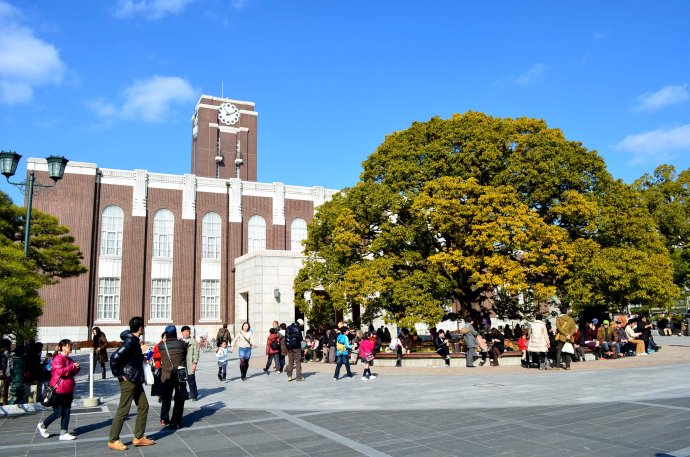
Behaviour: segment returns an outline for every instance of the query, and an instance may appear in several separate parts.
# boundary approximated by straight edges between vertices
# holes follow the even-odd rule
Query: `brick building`
[[[39,336],[42,341],[53,342],[63,338],[86,341],[94,324],[102,328],[110,340],[117,339],[131,316],[142,315],[146,321],[147,340],[156,342],[166,324],[191,325],[198,335],[213,336],[224,321],[234,330],[247,320],[254,327],[258,341],[263,341],[272,319],[289,322],[295,319],[293,281],[303,259],[300,242],[306,237],[306,225],[313,216],[315,208],[336,192],[319,187],[300,187],[282,183],[257,183],[257,114],[252,103],[202,95],[196,105],[192,121],[191,174],[171,175],[139,170],[102,169],[91,163],[69,162],[61,183],[34,197],[33,207],[55,215],[70,228],[83,254],[88,273],[44,288],[41,294],[47,304],[39,323]],[[47,164],[43,159],[29,159],[27,168],[35,170],[39,179],[47,177]]]

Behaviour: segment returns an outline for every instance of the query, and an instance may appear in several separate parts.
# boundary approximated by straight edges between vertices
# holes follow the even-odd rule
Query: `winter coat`
[[[94,354],[96,363],[104,364],[108,362],[107,348],[108,344],[107,338],[103,332],[101,332],[93,338]]]
[[[119,378],[124,376],[131,382],[138,384],[144,384],[143,364],[144,360],[139,338],[131,333],[130,330],[124,330],[119,336],[123,340],[123,344],[110,356],[110,366],[113,376]]]
[[[548,332],[545,323],[537,320],[531,323],[530,332],[530,337],[527,350],[530,352],[548,352],[550,342]]]
[[[465,333],[464,337],[464,341],[466,346],[468,350],[472,348],[476,348],[478,346],[477,335],[477,331],[470,325],[468,330],[467,333]]]
[[[167,342],[162,342],[158,344],[158,350],[161,355],[161,382],[165,382],[171,378],[176,380],[177,376],[172,373],[180,366],[186,366],[187,352],[188,345],[182,340],[174,340]]]
[[[604,343],[607,339],[608,336],[608,342],[615,342],[616,340],[615,331],[615,327],[610,327],[607,336],[606,328],[602,326],[598,329],[597,334],[597,339],[600,343]]]
[[[366,359],[367,355],[369,354],[373,354],[374,352],[374,342],[368,339],[364,339],[360,342],[359,349],[359,354],[362,359]]]
[[[352,349],[352,345],[350,344],[349,340],[345,334],[340,334],[337,338],[336,342],[341,344],[344,345],[344,349],[341,351],[337,349],[337,343],[336,346],[336,354],[337,356],[344,355],[348,355],[350,350]]]
[[[200,348],[198,343],[195,338],[191,337],[187,340],[181,339],[188,345],[187,350],[187,355],[186,364],[189,374],[194,374],[195,372],[193,365],[198,363],[200,356]]]
[[[280,345],[280,335],[278,334],[270,334],[267,339],[266,348],[266,355],[270,356],[273,355],[278,354],[281,352]],[[274,341],[278,341],[279,345],[279,349],[272,349],[270,344]]]
[[[555,337],[557,341],[566,342],[574,342],[574,335],[577,330],[577,324],[571,316],[563,314],[558,317],[556,321],[556,325],[557,333]],[[570,335],[569,339],[566,335]]]
[[[58,394],[69,394],[74,392],[75,385],[75,381],[74,377],[80,370],[71,358],[59,352],[52,360],[51,369],[51,376],[50,385],[54,387],[57,385],[54,391]],[[58,385],[57,383],[60,378],[62,379]]]
[[[300,349],[302,340],[303,340],[301,331],[298,325],[293,323],[287,327],[285,334],[285,343],[288,350]]]
[[[231,334],[227,328],[220,328],[217,333],[216,342],[217,346],[220,347],[222,340],[227,341],[229,345],[232,340]]]

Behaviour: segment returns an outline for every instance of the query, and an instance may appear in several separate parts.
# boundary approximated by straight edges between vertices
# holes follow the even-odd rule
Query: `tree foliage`
[[[32,221],[29,248],[29,258],[25,260],[23,252],[23,240],[25,217],[25,210],[14,205],[6,194],[0,192],[0,335],[15,335],[19,341],[34,336],[38,319],[41,315],[43,302],[38,291],[43,286],[56,283],[58,279],[80,275],[88,270],[80,263],[83,257],[66,227],[60,225],[55,217],[36,210],[32,211]]]
[[[390,135],[364,163],[360,181],[320,207],[310,225],[305,250],[308,258],[295,283],[298,304],[307,312],[312,305],[302,293],[319,288],[322,300],[343,311],[360,304],[366,308],[364,319],[385,313],[388,320],[407,326],[419,322],[436,324],[455,302],[465,309],[489,296],[496,298],[495,310],[503,315],[531,313],[529,308],[556,295],[564,302],[578,307],[606,304],[614,309],[631,302],[667,302],[676,292],[670,283],[668,253],[655,230],[654,223],[638,191],[611,178],[599,154],[565,138],[560,130],[549,128],[544,121],[529,118],[501,119],[473,111],[444,120],[436,117]]]
[[[649,211],[654,219],[667,248],[670,252],[674,275],[674,283],[681,288],[690,288],[690,170],[685,170],[678,174],[672,165],[661,165],[655,169],[652,175],[646,174],[640,178],[634,183],[634,187],[642,192],[643,198]]]

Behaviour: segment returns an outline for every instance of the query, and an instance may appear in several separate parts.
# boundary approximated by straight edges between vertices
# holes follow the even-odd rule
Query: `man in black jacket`
[[[168,325],[165,329],[166,341],[158,344],[158,350],[161,355],[161,371],[162,393],[161,397],[162,401],[160,418],[162,426],[169,426],[174,429],[179,429],[182,424],[182,420],[185,398],[186,398],[185,381],[178,378],[178,367],[186,366],[188,344],[183,340],[177,339],[176,327],[173,325]],[[174,395],[174,405],[172,413],[172,418],[169,418],[170,406]]]
[[[125,419],[128,414],[132,400],[137,406],[137,414],[134,432],[133,446],[149,446],[156,443],[144,435],[149,406],[143,386],[145,380],[143,370],[144,357],[142,351],[147,349],[139,338],[143,334],[144,324],[143,317],[132,317],[129,322],[129,329],[122,332],[120,336],[123,341],[122,346],[112,354],[110,361],[111,373],[119,380],[120,394],[119,405],[110,430],[108,447],[114,450],[123,451],[129,448],[120,441],[120,434]]]
[[[301,330],[297,323],[293,323],[286,329],[285,336],[285,345],[287,349],[288,362],[287,369],[287,373],[288,381],[292,381],[292,376],[293,366],[295,367],[296,373],[296,381],[304,381],[302,375],[301,360],[302,356],[301,343],[303,339]]]

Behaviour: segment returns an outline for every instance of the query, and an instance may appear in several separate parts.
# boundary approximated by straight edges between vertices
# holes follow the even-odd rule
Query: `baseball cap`
[[[604,320],[602,324],[605,325],[609,325],[610,322],[608,320]]]
[[[595,317],[592,321],[592,322],[594,325],[598,324],[598,319],[596,318]]]
[[[296,323],[300,325],[304,325],[304,320],[302,319],[297,319]]]
[[[168,336],[176,336],[177,333],[176,328],[174,325],[169,325],[165,327],[165,334]]]

